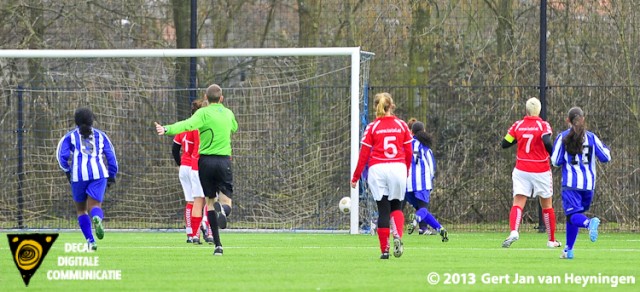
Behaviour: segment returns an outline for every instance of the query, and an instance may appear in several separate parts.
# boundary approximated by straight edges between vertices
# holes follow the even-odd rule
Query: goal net
[[[2,151],[0,202],[0,228],[77,228],[75,208],[68,184],[55,159],[56,144],[65,133],[74,128],[73,113],[79,107],[90,107],[96,115],[95,127],[106,132],[114,144],[120,169],[116,185],[107,190],[103,206],[107,228],[122,229],[175,229],[184,227],[184,200],[176,166],[171,156],[172,138],[155,135],[153,123],[169,124],[188,117],[192,98],[201,98],[208,84],[217,83],[223,87],[224,104],[235,113],[240,129],[232,136],[234,184],[234,208],[229,227],[235,229],[306,230],[348,230],[356,234],[370,220],[367,201],[362,199],[350,217],[339,212],[337,205],[342,196],[351,196],[357,203],[361,192],[351,189],[348,182],[357,157],[363,108],[367,103],[367,81],[371,54],[362,52],[357,48],[306,48],[302,49],[226,49],[160,50],[0,51],[0,92],[4,106],[0,109],[0,147]],[[184,73],[197,72],[197,87],[184,82]]]

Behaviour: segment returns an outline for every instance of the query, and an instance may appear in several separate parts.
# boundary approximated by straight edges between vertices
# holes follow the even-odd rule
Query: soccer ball
[[[351,201],[350,197],[344,197],[340,199],[339,204],[339,208],[341,212],[345,214],[349,214],[351,210]]]

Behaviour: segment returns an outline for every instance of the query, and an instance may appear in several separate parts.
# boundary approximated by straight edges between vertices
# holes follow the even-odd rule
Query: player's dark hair
[[[422,144],[428,147],[431,147],[433,140],[431,135],[427,132],[426,133],[425,127],[423,123],[418,121],[415,121],[411,126],[411,130],[416,139]]]
[[[581,153],[583,147],[584,139],[586,128],[584,120],[584,112],[578,107],[574,107],[569,110],[568,115],[568,120],[571,125],[569,132],[563,139],[563,143],[565,144],[565,149],[569,154],[574,155]]]
[[[191,114],[193,115],[196,111],[204,106],[208,105],[208,101],[203,99],[196,99],[198,100],[194,100],[191,104]]]
[[[417,122],[419,121],[415,118],[410,118],[407,122],[407,124],[409,128],[410,129],[411,129],[413,124],[416,122]]]
[[[94,115],[90,109],[86,108],[79,108],[75,111],[74,118],[75,122],[79,129],[81,135],[83,139],[88,139],[92,133],[92,127],[94,119]]]

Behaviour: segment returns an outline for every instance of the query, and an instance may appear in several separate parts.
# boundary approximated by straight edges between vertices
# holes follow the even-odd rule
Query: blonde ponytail
[[[387,113],[391,113],[391,112],[395,107],[395,103],[394,105],[393,100],[390,94],[386,92],[382,92],[384,93],[379,93],[375,95],[374,100],[374,105],[376,109],[376,116],[377,118],[385,116]]]

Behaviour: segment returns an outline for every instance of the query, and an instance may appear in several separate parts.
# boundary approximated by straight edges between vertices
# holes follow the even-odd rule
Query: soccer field
[[[79,231],[61,233],[30,282],[28,290],[33,291],[208,291],[395,291],[449,290],[454,291],[640,291],[640,236],[636,234],[601,234],[596,243],[589,242],[587,233],[581,233],[576,244],[575,260],[559,260],[561,249],[546,248],[546,234],[522,233],[520,239],[510,249],[500,248],[505,233],[449,233],[450,242],[442,243],[439,236],[404,235],[405,251],[403,257],[380,261],[377,237],[366,235],[287,233],[222,233],[224,257],[213,257],[213,246],[187,244],[182,233],[166,233],[152,232],[142,233],[108,232],[96,252],[65,252],[67,244],[83,242]],[[0,248],[0,291],[24,290],[25,286],[13,261],[11,252],[3,238]],[[75,270],[108,270],[113,278],[118,272],[121,279],[64,280]],[[559,240],[563,241],[564,234],[559,232]],[[89,266],[74,266],[82,263]]]

